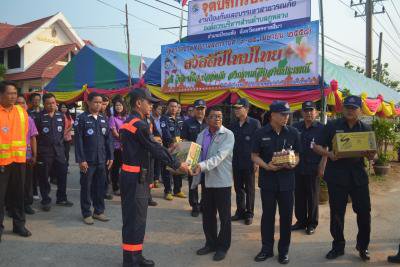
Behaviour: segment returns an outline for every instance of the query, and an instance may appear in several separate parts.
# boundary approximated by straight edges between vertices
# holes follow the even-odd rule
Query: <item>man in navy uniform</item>
[[[149,156],[159,160],[166,165],[170,167],[187,173],[190,167],[185,163],[180,163],[169,154],[167,149],[151,138],[148,123],[145,121],[151,112],[153,102],[159,101],[152,97],[150,93],[147,89],[139,88],[131,91],[130,96],[130,105],[133,109],[132,113],[128,118],[121,128],[120,132],[122,147],[122,163],[120,181],[122,213],[123,225],[122,231],[123,245],[123,267],[134,267],[155,266],[153,261],[145,259],[142,253],[146,222],[150,184],[153,177],[150,177],[149,171],[151,158]]]
[[[100,114],[102,103],[102,96],[97,93],[93,92],[88,95],[88,111],[84,112],[76,119],[75,126],[75,155],[76,161],[79,165],[80,169],[80,178],[81,190],[80,194],[81,210],[84,223],[91,225],[94,223],[93,218],[104,222],[109,220],[104,213],[105,208],[104,199],[105,190],[104,186],[106,178],[106,168],[110,169],[113,162],[113,141],[107,118]],[[94,211],[92,214],[91,207],[93,202]]]
[[[321,138],[314,147],[315,151],[321,155],[328,157],[324,179],[327,183],[328,187],[330,210],[330,229],[333,239],[332,248],[326,256],[327,259],[334,259],[344,254],[345,244],[344,231],[344,219],[349,195],[352,200],[353,209],[357,216],[358,231],[356,249],[358,250],[360,258],[365,261],[370,259],[368,248],[370,240],[371,222],[371,209],[369,189],[369,181],[364,164],[364,156],[372,160],[376,153],[368,153],[362,154],[357,158],[346,158],[338,159],[332,150],[334,137],[336,133],[359,132],[371,131],[370,127],[359,120],[361,113],[362,99],[357,96],[349,96],[344,100],[343,117],[329,122],[325,127]]]
[[[255,178],[256,166],[251,159],[251,147],[253,135],[261,126],[259,121],[249,116],[248,115],[250,104],[248,100],[244,98],[240,98],[234,106],[234,110],[237,120],[232,125],[231,129],[235,137],[235,143],[233,153],[233,159],[232,163],[233,169],[234,186],[236,194],[236,199],[237,209],[235,214],[232,218],[232,221],[236,221],[244,219],[246,225],[252,224],[254,213],[255,189]]]
[[[298,221],[292,226],[292,230],[305,230],[308,235],[313,235],[318,224],[318,215],[319,195],[320,181],[326,162],[326,157],[323,158],[318,154],[313,151],[313,147],[316,141],[322,136],[323,126],[320,122],[316,121],[318,114],[315,103],[311,101],[307,101],[302,104],[302,116],[304,120],[293,125],[301,134],[302,150],[300,154],[300,162],[296,169],[295,207],[295,215]]]
[[[261,223],[262,248],[259,254],[255,258],[256,262],[264,261],[268,258],[273,257],[276,204],[278,204],[280,217],[280,238],[278,246],[279,258],[279,263],[284,264],[290,263],[288,255],[291,237],[291,225],[292,219],[295,183],[295,168],[298,163],[297,157],[301,150],[300,135],[296,128],[287,125],[289,117],[290,108],[287,102],[281,101],[274,101],[270,106],[271,115],[270,122],[264,127],[258,130],[253,138],[252,159],[260,168],[259,181],[259,186],[261,190],[261,196],[263,213]],[[296,155],[296,160],[295,164],[274,165],[272,159],[275,152],[281,152],[283,149],[288,150],[293,150]]]
[[[51,187],[49,181],[49,177],[50,173],[54,173],[57,183],[57,197],[56,204],[62,206],[69,207],[73,206],[73,203],[67,200],[66,188],[67,180],[67,165],[64,148],[64,135],[65,123],[63,114],[57,111],[57,105],[55,96],[50,93],[43,95],[44,110],[35,118],[35,123],[39,133],[37,140],[37,153],[38,157],[37,162],[37,175],[38,175],[40,191],[42,198],[41,204],[44,211],[49,211],[51,208],[51,199],[49,195]]]
[[[167,114],[166,114],[160,118],[160,124],[163,143],[166,148],[171,148],[180,138],[183,122],[181,118],[178,113],[178,106],[179,102],[175,99],[170,99],[167,103]],[[173,192],[174,196],[181,198],[186,198],[186,195],[181,191],[182,185],[182,175],[172,175],[163,165],[162,172],[162,177],[164,185],[164,189],[165,199],[170,201],[173,200],[172,190],[172,186],[171,175],[173,179]]]
[[[184,122],[181,134],[181,138],[186,141],[196,142],[199,133],[207,127],[207,123],[204,121],[206,109],[206,103],[203,99],[199,99],[194,102],[194,106],[193,117],[191,117]],[[189,203],[192,208],[191,215],[194,217],[198,217],[201,209],[201,206],[199,200],[198,187],[191,189],[193,177],[189,175],[188,177],[189,185]]]

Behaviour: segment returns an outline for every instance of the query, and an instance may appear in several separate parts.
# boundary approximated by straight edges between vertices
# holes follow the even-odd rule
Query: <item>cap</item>
[[[302,105],[302,109],[303,111],[307,110],[311,110],[316,109],[316,104],[312,101],[305,101]]]
[[[362,104],[362,99],[360,97],[352,95],[345,98],[344,103],[343,105],[346,106],[350,107],[361,108]]]
[[[138,96],[149,101],[153,103],[157,103],[161,101],[160,100],[156,98],[152,97],[151,93],[150,92],[147,88],[135,88],[137,89],[132,89],[130,93],[129,94],[130,97],[136,97]]]
[[[285,101],[281,101],[277,100],[279,101],[273,101],[271,105],[270,106],[270,112],[273,113],[282,113],[289,114],[290,112],[290,108],[289,104]]]
[[[243,107],[248,108],[250,105],[249,101],[245,98],[239,98],[236,103],[235,105],[234,103],[234,107],[240,108]]]
[[[194,108],[206,108],[206,102],[202,99],[198,99],[196,100],[195,100],[194,104]]]

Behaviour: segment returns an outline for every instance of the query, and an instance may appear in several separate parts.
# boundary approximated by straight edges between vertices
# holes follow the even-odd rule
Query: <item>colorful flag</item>
[[[181,6],[183,7],[187,4],[188,0],[174,0],[177,2],[183,5]]]
[[[143,56],[141,56],[141,58],[139,66],[139,76],[141,79],[147,70],[147,65],[145,63]]]

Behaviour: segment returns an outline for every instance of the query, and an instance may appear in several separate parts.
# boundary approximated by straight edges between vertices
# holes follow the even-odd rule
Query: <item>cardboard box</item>
[[[360,132],[340,133],[336,133],[333,140],[333,151],[335,155],[339,158],[344,158],[363,157],[365,154],[365,152],[376,152],[377,148],[376,143],[375,133],[372,131],[368,132]]]
[[[199,161],[199,160],[201,153],[201,145],[198,144],[193,142],[179,142],[176,146],[174,150],[172,151],[172,155],[177,158],[180,162],[186,162],[192,169],[196,166]],[[168,167],[167,166],[167,170],[168,170],[173,174],[182,174]]]

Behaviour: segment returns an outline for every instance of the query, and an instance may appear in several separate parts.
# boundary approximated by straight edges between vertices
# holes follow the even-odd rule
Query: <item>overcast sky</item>
[[[20,24],[61,12],[65,15],[67,19],[83,39],[90,39],[96,46],[119,51],[126,51],[126,41],[123,27],[109,25],[120,25],[125,23],[125,18],[123,13],[99,2],[102,1],[122,10],[127,1],[119,0],[35,0],[1,0],[0,17],[0,22],[6,22],[12,24]],[[354,10],[349,8],[350,0],[324,0],[326,35],[331,38],[357,51],[357,52],[327,39],[327,58],[333,62],[342,65],[347,59],[357,65],[364,67],[365,63],[363,56],[365,52],[365,21],[361,18],[354,18]],[[159,55],[161,45],[175,42],[178,38],[179,30],[171,30],[171,33],[164,30],[159,30],[159,27],[179,26],[180,11],[159,3],[155,0],[140,0],[145,3],[150,4],[174,14],[179,17],[172,16],[146,6],[133,0],[127,0],[129,12],[133,15],[129,17],[130,23],[131,43],[134,54],[155,57]],[[395,8],[400,12],[400,0],[388,0],[383,3],[388,13],[374,16],[374,30],[378,33],[383,31],[385,43],[383,50],[383,61],[390,63],[390,70],[393,79],[400,80],[400,15]],[[312,20],[319,20],[319,11],[318,0],[312,0]],[[378,50],[378,38],[374,33],[374,58],[377,58]],[[178,7],[180,6],[172,0],[162,0]],[[87,26],[105,26],[95,29],[84,28]],[[377,11],[381,10],[381,2],[374,7]],[[146,22],[138,19],[133,16],[148,21]],[[396,28],[392,26],[389,16]],[[359,11],[363,11],[363,7],[359,7]]]

